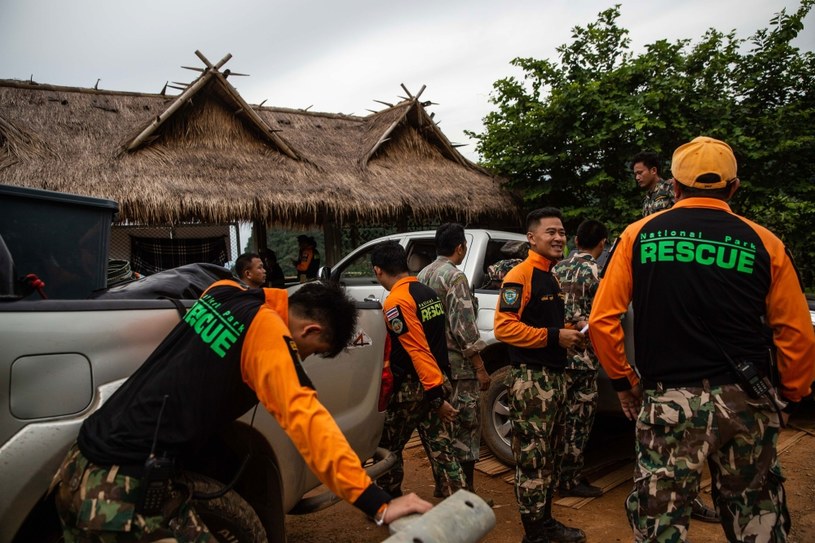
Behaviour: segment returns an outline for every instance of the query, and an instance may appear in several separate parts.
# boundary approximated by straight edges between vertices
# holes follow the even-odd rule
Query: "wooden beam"
[[[413,96],[403,83],[400,83],[401,88],[405,91],[409,98],[409,99],[413,99]]]
[[[267,248],[267,234],[265,222],[257,219],[255,219],[252,224],[253,248],[255,253]],[[238,251],[242,252],[243,251],[240,247]]]
[[[126,147],[126,151],[133,151],[169,117],[186,103],[187,99],[193,95],[210,80],[212,72],[202,74],[196,81],[191,84],[176,98],[174,102],[151,123]]]
[[[227,53],[214,67],[217,71],[219,69],[227,62],[232,58],[232,54],[231,53]]]
[[[324,239],[324,247],[325,253],[322,265],[331,266],[335,265],[342,257],[342,225],[330,211],[326,211],[324,215],[323,227]]]
[[[422,85],[421,89],[420,90],[415,97],[415,100],[418,100],[426,88],[426,85]]]
[[[213,66],[210,62],[199,50],[195,50],[195,54],[207,67],[208,68],[212,70]]]

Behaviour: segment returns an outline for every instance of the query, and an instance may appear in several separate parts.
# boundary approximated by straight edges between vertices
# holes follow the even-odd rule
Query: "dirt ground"
[[[780,442],[782,466],[787,479],[786,487],[792,520],[791,543],[810,543],[815,541],[815,404],[810,403],[791,420],[791,426],[783,431]],[[352,543],[379,542],[389,538],[386,527],[377,527],[352,506],[342,503],[318,513],[305,516],[289,516],[286,523],[289,543],[321,542]],[[554,503],[554,516],[568,525],[582,528],[586,532],[588,542],[621,542],[633,540],[623,509],[623,502],[630,489],[630,481],[622,481],[600,498],[589,501],[578,509]],[[479,462],[476,478],[478,495],[495,500],[496,527],[482,540],[493,543],[519,543],[523,534],[511,483],[512,471],[497,464],[495,460]],[[592,481],[613,479],[615,474],[630,472],[633,453],[632,428],[618,422],[599,419],[596,427],[603,429],[593,434],[587,455],[587,473]],[[415,492],[424,498],[435,503],[429,465],[421,446],[406,450],[406,478],[402,489]],[[692,521],[689,536],[694,543],[705,542],[717,543],[726,541],[719,525]],[[493,476],[483,473],[481,463],[491,472],[503,471]],[[711,501],[709,490],[702,497],[709,505]]]

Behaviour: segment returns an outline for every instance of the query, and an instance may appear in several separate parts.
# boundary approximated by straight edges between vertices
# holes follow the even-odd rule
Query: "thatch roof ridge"
[[[249,104],[255,111],[271,113],[281,113],[292,114],[315,117],[320,117],[332,119],[359,121],[365,121],[370,116],[361,116],[353,114],[337,113],[314,111],[301,108],[291,108],[279,106],[263,106]]]
[[[168,104],[164,111],[148,120],[123,146],[124,152],[132,152],[148,144],[148,140],[174,115],[180,115],[183,106],[205,91],[206,86],[212,84],[218,85],[228,100],[232,101],[236,108],[235,115],[241,114],[261,135],[280,151],[290,158],[298,160],[298,154],[292,148],[290,144],[277,134],[275,129],[268,125],[240,95],[234,87],[227,81],[225,76],[212,67],[203,71],[201,75],[188,85],[186,89]]]
[[[422,103],[406,101],[365,117],[270,106],[247,106],[260,120],[293,147],[302,160],[292,160],[251,132],[243,114],[236,114],[233,99],[227,99],[217,74],[201,92],[208,93],[162,127],[163,136],[136,152],[123,155],[116,149],[179,96],[34,84],[28,81],[0,80],[0,183],[63,191],[118,200],[123,220],[146,223],[217,222],[260,219],[268,223],[319,224],[324,221],[393,220],[397,215],[471,222],[480,218],[503,216],[517,220],[517,206],[510,195],[501,189],[501,180],[475,165],[450,159]],[[382,144],[364,169],[359,162],[395,120],[403,120],[391,131],[392,139]],[[406,115],[415,106],[418,114]]]
[[[45,90],[73,93],[124,96],[159,98],[172,100],[179,95],[168,94],[126,91],[68,86],[40,83],[30,80],[8,79],[0,79],[0,87],[9,87],[22,89],[41,90]]]

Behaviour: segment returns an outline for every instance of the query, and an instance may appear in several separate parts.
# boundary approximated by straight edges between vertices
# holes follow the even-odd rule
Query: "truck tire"
[[[260,520],[252,507],[234,490],[230,490],[221,497],[210,499],[193,499],[193,506],[211,533],[220,541],[224,543],[266,543],[267,539],[265,530]],[[223,484],[211,478],[196,473],[184,473],[183,481],[199,493],[213,493],[223,488]]]
[[[482,397],[481,411],[482,421],[482,440],[498,460],[510,466],[514,466],[515,462],[511,447],[511,431],[507,398],[507,388],[506,379],[510,368],[506,366],[497,370],[491,374],[491,385]]]

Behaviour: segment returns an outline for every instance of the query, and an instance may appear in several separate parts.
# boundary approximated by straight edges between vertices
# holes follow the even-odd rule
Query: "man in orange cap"
[[[713,497],[728,541],[786,541],[790,523],[776,447],[780,426],[787,422],[790,410],[809,394],[815,359],[815,339],[806,302],[792,259],[781,241],[766,229],[733,213],[727,203],[739,187],[736,158],[727,143],[707,137],[699,137],[675,150],[672,163],[677,203],[670,210],[643,218],[625,228],[596,296],[590,318],[591,339],[599,359],[617,391],[626,416],[637,421],[637,464],[634,487],[626,502],[636,541],[685,541],[693,499],[697,496],[703,465],[710,464]],[[637,375],[626,359],[620,318],[633,300]],[[767,377],[777,373],[779,383],[766,389]],[[777,353],[774,361],[768,356],[773,343]]]

